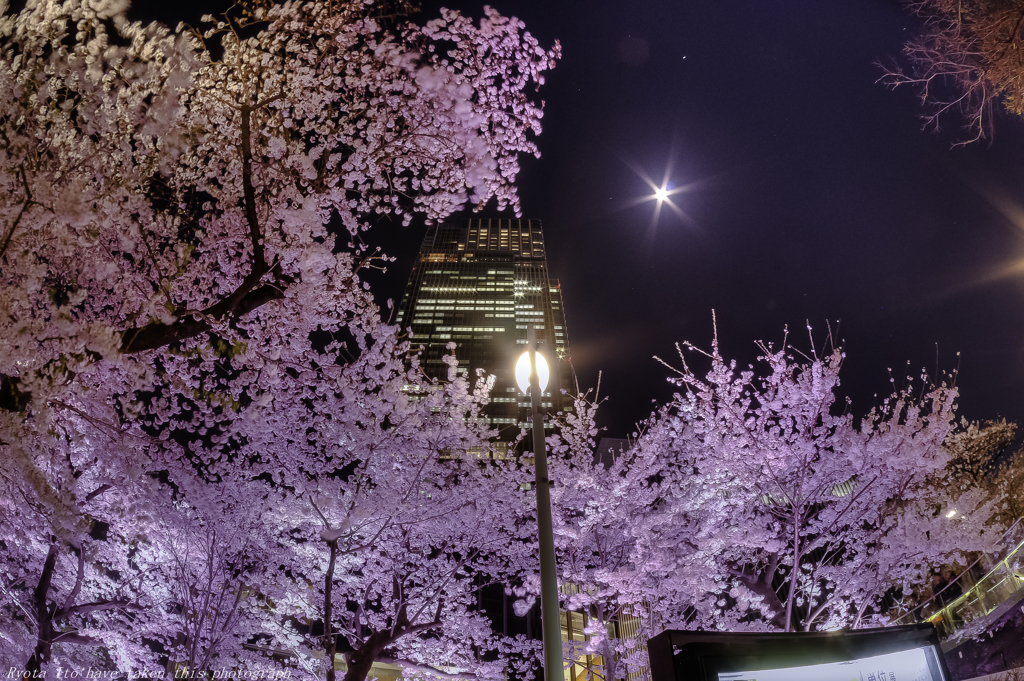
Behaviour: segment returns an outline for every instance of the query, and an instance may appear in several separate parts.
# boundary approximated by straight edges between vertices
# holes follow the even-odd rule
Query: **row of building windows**
[[[428,286],[424,286],[420,290],[439,292],[450,292],[459,293],[457,292],[474,293],[479,292],[477,288],[473,287],[450,287]]]
[[[444,340],[448,339],[453,340],[482,340],[493,339],[493,335],[488,334],[476,335],[470,335],[450,334],[444,333],[446,334],[435,334],[428,337],[430,338]],[[435,342],[433,345],[438,345]]]
[[[486,305],[490,305],[492,310],[494,305],[498,306],[509,311],[515,310],[511,301],[492,301],[482,300],[469,304],[463,303],[459,305],[445,304],[447,305],[417,305],[415,309],[418,311],[449,310],[472,310],[475,306]]]
[[[516,314],[512,310],[507,311],[502,308],[488,307],[460,307],[453,311],[462,312],[468,312],[472,311],[483,312],[501,312],[501,317],[515,318]],[[430,311],[422,312],[418,311],[414,313],[414,323],[421,319],[428,322],[433,318],[440,319],[451,314],[452,311],[447,311],[441,310],[439,311]]]
[[[519,280],[514,280],[511,273],[497,275],[492,273],[490,274],[468,274],[460,270],[426,270],[425,275],[437,275],[446,276],[452,280],[466,280],[479,281],[485,285],[491,285],[495,283],[502,285],[509,283],[519,284],[526,283]]]
[[[447,305],[460,304],[464,305],[469,304],[475,305],[482,304],[498,304],[507,306],[514,305],[514,301],[506,299],[487,299],[483,298],[463,299],[443,299],[421,298],[416,304],[417,309],[424,305]]]
[[[478,283],[471,290],[475,292],[488,293],[506,293],[514,289],[513,285],[505,283]],[[458,287],[465,286],[465,282],[439,281],[431,281],[430,284],[435,285],[446,284]]]
[[[510,304],[502,305],[463,305],[455,306],[445,305],[421,307],[417,306],[416,310],[416,314],[424,313],[429,317],[431,312],[470,311],[492,311],[513,312],[515,311]]]

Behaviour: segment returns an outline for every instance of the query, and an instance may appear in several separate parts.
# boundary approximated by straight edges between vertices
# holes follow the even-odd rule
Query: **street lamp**
[[[527,395],[530,394],[532,366],[530,357],[532,353],[536,357],[537,371],[537,377],[539,381],[539,389],[541,393],[545,390],[549,381],[550,372],[544,356],[528,350],[521,355],[515,366],[515,376],[517,384],[522,392]]]
[[[561,626],[557,590],[557,572],[553,536],[550,496],[543,417],[541,411],[542,393],[548,382],[549,370],[545,359],[536,349],[535,327],[531,323],[528,327],[528,347],[516,364],[516,380],[522,392],[531,394],[535,467],[535,483],[537,502],[541,579],[542,634],[544,655],[545,681],[563,681],[563,666],[561,640]]]

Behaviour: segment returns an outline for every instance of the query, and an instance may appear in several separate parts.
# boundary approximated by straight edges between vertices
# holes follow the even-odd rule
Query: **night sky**
[[[891,390],[888,368],[902,386],[908,359],[915,379],[923,368],[946,370],[960,369],[961,415],[974,419],[1002,416],[1024,422],[1024,273],[997,276],[1024,260],[1024,125],[1008,116],[998,121],[994,143],[954,149],[960,121],[952,120],[943,135],[922,131],[916,93],[875,84],[882,72],[873,62],[900,57],[901,44],[920,27],[895,1],[863,0],[825,3],[811,0],[571,2],[495,0],[496,10],[517,16],[544,45],[559,38],[564,56],[541,93],[546,102],[541,161],[526,163],[520,184],[524,215],[544,221],[551,273],[562,281],[572,359],[582,387],[593,386],[602,369],[602,393],[610,397],[603,419],[611,436],[621,436],[673,391],[653,354],[672,360],[677,340],[709,347],[715,309],[723,351],[745,363],[757,357],[754,340],[780,340],[788,323],[793,344],[808,351],[806,323],[813,325],[818,348],[830,322],[848,351],[842,381],[860,414]],[[693,187],[672,197],[689,220],[666,209],[651,229],[655,202],[629,206],[651,192],[635,169],[660,182],[668,167],[671,185]],[[406,258],[393,270],[403,281],[411,265]],[[449,5],[478,16],[478,4]],[[412,230],[410,253],[421,230]]]
[[[723,351],[745,364],[756,357],[755,339],[779,341],[787,324],[795,347],[809,351],[805,322],[811,322],[819,349],[829,322],[847,351],[843,388],[854,400],[854,413],[863,413],[890,390],[889,367],[901,387],[904,376],[959,369],[960,414],[974,420],[1004,417],[1024,423],[1024,204],[1024,123],[1002,116],[993,141],[954,149],[959,121],[950,119],[941,135],[922,131],[919,105],[912,90],[891,91],[876,82],[882,72],[873,62],[898,58],[903,42],[920,27],[895,1],[734,0],[730,2],[493,0],[496,10],[520,17],[545,46],[560,39],[564,56],[541,91],[546,104],[540,160],[526,160],[520,182],[524,216],[543,220],[551,274],[562,281],[572,359],[582,387],[592,387],[603,370],[602,393],[610,398],[602,418],[610,436],[622,436],[673,392],[653,354],[672,361],[677,340],[709,346],[715,309]],[[382,299],[400,296],[424,231],[422,223],[407,228],[389,227],[367,235],[400,259],[373,282]],[[637,171],[660,181],[668,169],[670,186],[690,188],[672,197],[686,218],[666,208],[652,226],[655,203],[635,201],[652,193]],[[483,11],[478,2],[445,2],[477,18]],[[426,2],[420,21],[433,19],[442,3]]]

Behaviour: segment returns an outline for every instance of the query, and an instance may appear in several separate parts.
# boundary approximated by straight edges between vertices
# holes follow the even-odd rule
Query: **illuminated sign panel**
[[[856,660],[786,668],[736,672],[723,672],[718,674],[718,681],[943,681],[939,673],[939,666],[935,657],[935,651],[927,647],[873,656]]]
[[[648,645],[653,681],[951,681],[934,627],[925,623],[911,626],[841,632],[779,633],[775,634],[667,631],[651,639]]]

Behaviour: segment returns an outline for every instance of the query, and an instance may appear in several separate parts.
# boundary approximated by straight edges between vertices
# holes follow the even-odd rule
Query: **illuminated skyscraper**
[[[552,378],[542,400],[547,414],[563,411],[573,403],[558,391],[570,387],[570,373],[567,361],[568,342],[560,284],[549,276],[540,221],[524,219],[470,219],[458,224],[445,224],[429,227],[415,263],[395,322],[414,331],[413,341],[424,347],[420,363],[428,376],[446,379],[448,367],[442,361],[448,342],[457,343],[458,373],[473,379],[478,368],[497,377],[485,415],[505,442],[513,439],[521,427],[528,427],[529,401],[518,393],[513,373],[514,362],[526,347],[528,324],[535,324],[540,348],[552,365]]]

